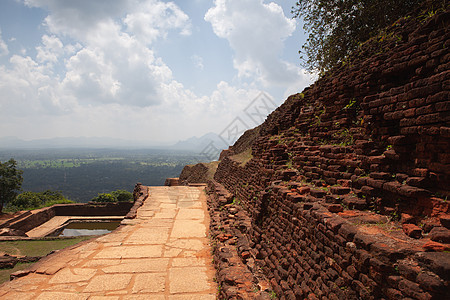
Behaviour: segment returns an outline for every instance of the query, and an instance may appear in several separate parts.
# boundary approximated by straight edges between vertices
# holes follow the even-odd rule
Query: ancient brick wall
[[[199,164],[193,165],[186,165],[183,169],[179,177],[179,182],[182,184],[186,184],[187,182],[192,183],[206,183],[206,175],[208,171],[208,169],[204,164],[200,163]]]
[[[213,177],[218,165],[218,162],[211,162],[209,163],[200,163],[193,165],[186,165],[183,169],[179,177],[179,183],[182,185],[186,185],[194,183],[206,183],[213,178]]]
[[[310,178],[323,180],[330,184],[336,184],[338,179],[349,180],[348,175],[354,173],[351,168],[359,168],[357,176],[370,177],[371,173],[384,173],[379,176],[373,175],[378,182],[361,180],[360,186],[366,186],[375,193],[389,193],[394,198],[418,199],[427,194],[437,196],[429,199],[426,205],[449,196],[450,168],[449,150],[450,146],[450,67],[449,12],[436,15],[432,18],[419,22],[422,26],[416,27],[417,21],[402,20],[383,36],[364,45],[359,53],[348,59],[347,63],[323,78],[302,93],[290,97],[282,107],[268,118],[260,131],[268,138],[260,142],[256,154],[267,155],[263,150],[271,148],[273,158],[279,158],[278,153],[283,151],[293,159],[294,167],[300,169],[309,163],[313,169],[307,174]],[[305,158],[317,155],[321,157],[328,156],[332,166]],[[334,145],[328,149],[323,147],[319,150],[319,145]],[[286,157],[279,163],[285,163],[290,157]],[[277,143],[280,149],[272,150]],[[408,202],[406,206],[417,205]],[[366,54],[373,52],[379,53],[374,55]],[[346,161],[351,161],[350,167]]]
[[[239,163],[227,158],[223,162],[232,173],[218,171],[217,177],[233,194],[226,196],[224,192],[211,211],[213,226],[211,232],[216,241],[223,240],[223,234],[227,234],[225,240],[251,241],[247,244],[237,246],[242,262],[249,264],[248,269],[255,270],[254,264],[261,269],[270,282],[274,292],[280,299],[405,299],[444,299],[449,288],[450,260],[448,240],[441,240],[442,236],[436,235],[437,242],[431,241],[429,237],[415,239],[407,236],[403,231],[403,227],[390,216],[381,215],[371,211],[347,210],[342,205],[326,199],[342,196],[350,188],[340,187],[332,187],[332,192],[304,182],[275,180],[263,189],[258,190],[257,176],[253,176],[252,167],[240,167]],[[229,215],[241,210],[246,211],[252,226],[234,225],[236,218]],[[234,296],[230,281],[224,279],[222,283],[223,298],[230,299]],[[221,268],[226,270],[225,264],[221,258]],[[222,257],[218,251],[218,259]]]
[[[252,257],[269,279],[276,294],[287,299],[380,299],[443,299],[449,288],[450,260],[450,222],[448,199],[450,195],[450,93],[449,12],[441,10],[434,14],[402,19],[377,37],[364,44],[357,53],[301,93],[290,97],[259,127],[259,136],[252,144],[252,159],[244,165],[233,160],[232,153],[223,156],[214,178],[230,192],[251,220],[251,229],[243,233],[250,242]]]
[[[301,94],[293,95],[262,124],[259,138],[253,143],[252,176],[259,176],[266,182],[258,182],[262,186],[276,179],[308,181],[318,187],[336,185],[349,188],[353,195],[333,199],[349,207],[370,208],[381,213],[399,216],[403,213],[407,214],[418,223],[423,221],[427,233],[433,226],[439,225],[439,216],[448,213],[449,206],[447,200],[450,195],[450,108],[450,54],[449,27],[450,13],[446,11],[424,19],[412,18],[400,20],[381,36],[368,42],[343,65],[321,79]],[[232,170],[226,175],[236,177],[237,170]],[[219,168],[226,168],[227,164],[224,158]]]

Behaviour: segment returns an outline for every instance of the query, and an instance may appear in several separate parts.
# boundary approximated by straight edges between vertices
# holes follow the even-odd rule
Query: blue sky
[[[179,1],[140,0],[1,0],[0,6],[0,136],[16,136],[26,140],[57,137],[106,137],[166,143],[214,132],[219,133],[242,112],[261,91],[271,96],[275,104],[280,105],[288,95],[301,91],[312,82],[311,76],[300,67],[298,52],[305,38],[301,24],[291,18],[290,9],[296,1],[230,0],[201,0]]]

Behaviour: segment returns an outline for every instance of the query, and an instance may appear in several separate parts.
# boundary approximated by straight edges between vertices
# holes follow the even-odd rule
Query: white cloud
[[[9,51],[6,43],[4,42],[2,38],[1,29],[0,30],[0,56],[8,55],[9,53]]]
[[[65,102],[60,89],[58,81],[53,75],[52,71],[45,65],[40,65],[30,57],[24,57],[17,55],[13,55],[10,59],[10,64],[12,66],[8,69],[3,66],[0,67],[0,93],[2,97],[0,104],[0,111],[3,117],[18,113],[23,116],[28,116],[34,114],[58,114],[67,112],[74,103],[69,101]]]
[[[72,1],[50,0],[24,0],[25,4],[31,7],[45,7],[51,12],[45,19],[45,24],[52,33],[62,35],[66,35],[84,41],[86,37],[93,31],[98,33],[97,27],[106,22],[112,21],[122,20],[128,31],[134,35],[141,41],[145,43],[149,43],[160,37],[166,37],[169,30],[175,29],[179,29],[182,35],[189,35],[191,32],[191,26],[189,18],[179,7],[172,2],[167,3],[157,0],[80,0]]]
[[[181,136],[189,137],[195,135],[199,136],[209,132],[214,132],[218,133],[224,130],[227,125],[237,116],[243,117],[244,110],[260,91],[252,88],[240,88],[233,86],[226,82],[222,81],[217,85],[215,90],[208,96],[199,97],[190,91],[184,88],[182,84],[174,81],[164,87],[164,97],[167,102],[151,111],[147,117],[158,120],[156,124],[157,128],[162,128],[168,132],[179,134]],[[249,123],[249,125],[256,126]]]
[[[238,72],[238,77],[243,78],[255,79],[265,87],[296,85],[300,82],[310,81],[304,75],[301,69],[292,64],[281,59],[284,42],[294,31],[296,27],[296,21],[285,16],[281,6],[273,2],[266,4],[261,0],[215,0],[215,6],[209,9],[205,16],[205,20],[210,22],[216,35],[222,38],[227,39],[235,54],[233,63]]]
[[[189,18],[174,4],[154,0],[140,1],[135,0],[123,1],[73,1],[41,0],[26,0],[25,3],[30,6],[46,7],[51,12],[45,19],[45,23],[52,35],[43,35],[42,45],[37,47],[37,54],[36,58],[39,63],[53,63],[65,61],[65,69],[60,84],[67,97],[78,100],[82,104],[98,105],[108,103],[119,103],[136,106],[152,106],[162,102],[162,85],[172,81],[172,72],[160,58],[155,57],[153,51],[147,44],[159,38],[165,38],[170,29],[179,29],[184,34],[189,34],[190,26]],[[64,45],[59,37],[68,37],[72,40],[79,41],[77,45]],[[127,26],[127,32],[122,31]]]
[[[205,69],[204,68],[203,59],[201,56],[197,55],[192,55],[191,57],[191,61],[192,61],[195,67],[201,70]]]
[[[191,35],[191,26],[189,18],[181,9],[172,2],[166,3],[158,1],[147,1],[138,6],[135,12],[129,14],[125,17],[124,22],[127,26],[127,29],[137,37],[137,39],[145,43],[153,43],[157,38],[166,37],[170,29],[180,29],[182,35]]]
[[[104,55],[99,51],[94,51],[88,48],[80,50],[80,51],[69,59],[66,66],[67,70],[66,75],[62,83],[66,91],[71,92],[81,102],[90,103],[94,104],[97,102],[109,103],[115,96],[120,87],[120,83],[112,77],[113,66],[105,62]]]
[[[161,103],[160,89],[162,84],[171,80],[172,74],[169,68],[159,59],[154,57],[153,51],[148,48],[131,36],[120,31],[120,27],[111,22],[98,27],[102,29],[88,37],[88,45],[68,60],[66,77],[62,83],[81,100],[95,104],[106,103],[119,103],[138,106],[147,106]]]
[[[185,44],[186,36],[191,34],[191,20],[175,3],[155,0],[80,0],[72,1],[50,0],[22,0],[29,6],[45,8],[50,12],[44,21],[46,31],[36,48],[36,54],[30,50],[12,55],[8,65],[0,65],[0,119],[0,132],[19,132],[21,127],[22,134],[14,133],[24,138],[35,138],[57,136],[112,136],[130,139],[140,139],[144,136],[157,141],[168,141],[206,133],[212,131],[219,133],[237,116],[242,115],[244,109],[258,94],[261,88],[274,88],[295,92],[305,77],[300,68],[281,59],[284,41],[295,28],[295,23],[284,16],[280,7],[273,3],[266,4],[261,0],[217,0],[204,18],[211,24],[216,35],[227,40],[234,52],[234,65],[241,80],[220,81],[207,95],[198,95],[184,86],[182,78],[176,78],[177,68],[173,73],[169,66],[158,54],[158,43],[162,42],[166,45],[182,45],[179,50],[185,54],[180,60],[166,60],[172,63],[176,61],[186,62],[184,71],[189,74],[189,68],[208,69],[212,58],[203,46],[209,46],[202,36],[196,36],[198,28]],[[174,35],[184,37],[171,44]],[[223,53],[217,52],[215,57],[222,58]],[[0,54],[3,47],[0,32]]]
[[[80,0],[72,1],[50,0],[24,0],[25,4],[31,7],[47,8],[51,13],[45,19],[45,23],[51,32],[55,34],[67,35],[81,39],[86,33],[95,28],[97,24],[110,19],[120,18],[131,7],[137,4],[137,0],[126,1],[122,0]]]
[[[57,63],[58,59],[65,51],[63,44],[56,36],[52,36],[44,35],[42,38],[42,45],[37,47],[36,46],[37,54],[36,58],[38,62],[42,63],[46,62],[53,63]]]

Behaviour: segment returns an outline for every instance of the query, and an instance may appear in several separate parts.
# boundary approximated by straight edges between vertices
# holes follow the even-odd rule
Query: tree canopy
[[[0,162],[0,214],[4,204],[10,201],[15,199],[21,187],[23,180],[22,174],[22,170],[17,169],[16,165],[18,165],[14,159],[10,159],[10,160],[4,163]]]
[[[292,13],[295,18],[302,18],[304,22],[304,28],[309,35],[306,42],[303,46],[303,51],[299,51],[306,67],[311,71],[318,71],[323,72],[330,69],[339,63],[361,43],[376,35],[379,31],[393,23],[400,18],[406,16],[422,4],[426,0],[309,0],[299,0],[292,9]]]
[[[100,193],[95,197],[90,200],[93,202],[129,202],[133,201],[133,194],[125,190],[117,190],[110,193]]]
[[[24,192],[18,195],[8,203],[7,209],[10,211],[28,210],[51,206],[55,204],[62,204],[73,203],[73,201],[67,199],[61,192],[57,191],[47,190],[43,192],[32,192],[30,191]]]

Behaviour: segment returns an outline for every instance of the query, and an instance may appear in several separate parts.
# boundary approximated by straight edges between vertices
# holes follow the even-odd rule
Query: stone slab
[[[88,299],[89,295],[87,294],[74,293],[66,292],[43,292],[35,299],[38,300],[83,300]]]
[[[118,258],[142,258],[161,257],[162,253],[162,245],[141,245],[137,246],[123,246],[106,248],[100,251],[95,257],[96,259],[103,258],[107,258],[111,259]]]
[[[153,293],[164,292],[165,289],[166,275],[165,273],[151,273],[147,274],[140,274],[136,275],[135,281],[134,285],[132,289],[132,293]]]
[[[183,209],[179,211],[176,217],[176,220],[204,220],[205,216],[205,214],[203,210],[201,209]]]
[[[181,293],[198,292],[208,291],[211,287],[208,281],[208,277],[206,274],[207,271],[205,267],[186,267],[182,268],[171,268],[169,271],[169,289],[171,294]]]
[[[97,270],[96,269],[84,268],[64,268],[57,272],[49,281],[50,284],[54,284],[69,283],[74,282],[87,281],[91,279],[93,277]]]
[[[174,224],[173,229],[170,236],[172,238],[201,238],[206,237],[206,228],[204,224],[203,224],[198,220],[175,220]]]
[[[104,275],[99,275],[93,278],[83,291],[86,292],[100,292],[113,291],[122,290],[126,288],[131,281],[132,275],[128,274],[108,274]]]
[[[169,258],[156,258],[154,259],[148,259],[136,260],[134,259],[130,261],[126,260],[122,260],[120,264],[109,266],[102,268],[102,271],[106,273],[135,273],[158,272],[164,272],[167,270],[169,263]]]

